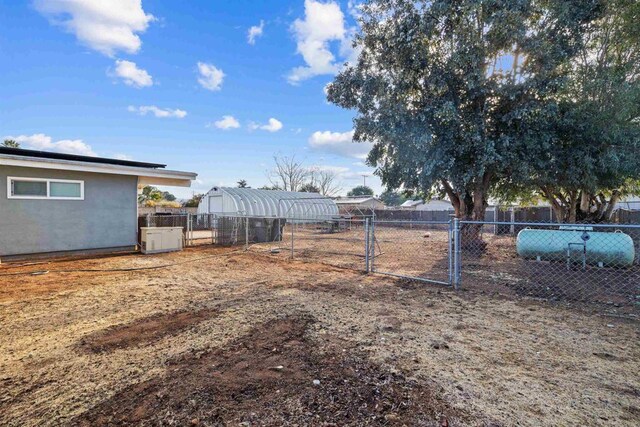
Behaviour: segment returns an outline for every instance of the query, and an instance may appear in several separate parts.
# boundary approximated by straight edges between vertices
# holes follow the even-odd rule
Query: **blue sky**
[[[368,146],[350,143],[353,113],[326,103],[324,88],[342,64],[355,56],[349,44],[356,24],[352,2],[303,0],[283,1],[194,1],[182,2],[151,0],[39,0],[24,2],[0,2],[0,52],[3,62],[0,84],[3,89],[0,101],[0,136],[17,138],[24,147],[166,163],[168,168],[198,172],[199,179],[191,189],[170,189],[180,197],[207,190],[214,185],[234,185],[237,180],[246,179],[254,188],[268,183],[266,171],[273,165],[273,154],[295,156],[309,166],[331,168],[339,174],[344,192],[362,182],[361,174],[371,174],[372,169],[361,164]],[[368,177],[367,182],[378,194],[381,190],[377,177]]]

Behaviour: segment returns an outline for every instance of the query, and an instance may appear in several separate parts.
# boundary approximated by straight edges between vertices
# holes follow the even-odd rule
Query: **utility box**
[[[182,227],[141,227],[141,252],[145,254],[151,254],[164,252],[179,251],[183,249],[183,244],[184,240]]]

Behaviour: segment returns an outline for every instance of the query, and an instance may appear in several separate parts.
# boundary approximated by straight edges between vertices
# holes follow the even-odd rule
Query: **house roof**
[[[366,197],[349,197],[339,198],[335,199],[335,203],[339,205],[342,204],[358,204],[367,202],[373,200],[382,203],[380,200],[372,196],[368,196]]]
[[[404,207],[411,207],[419,205],[425,202],[421,201],[423,200],[408,200],[406,201],[399,206]]]
[[[6,154],[37,158],[64,160],[79,161],[91,163],[97,163],[136,167],[151,168],[165,168],[166,164],[160,164],[107,158],[61,153],[24,149],[20,148],[4,147],[0,146],[0,154]]]
[[[165,165],[161,164],[123,160],[65,154],[5,147],[0,147],[0,165],[33,168],[87,172],[120,175],[138,176],[138,186],[151,185],[161,185],[189,187],[192,181],[197,177],[197,173],[168,170],[164,169]]]

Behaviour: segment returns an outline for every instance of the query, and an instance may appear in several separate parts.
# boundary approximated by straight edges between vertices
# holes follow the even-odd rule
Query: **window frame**
[[[84,180],[72,180],[52,178],[17,177],[13,176],[7,176],[7,198],[10,199],[37,200],[84,200]],[[12,185],[13,181],[21,181],[42,182],[46,182],[46,196],[24,195],[14,195]],[[72,197],[50,196],[50,192],[51,182],[55,182],[75,184],[80,184],[80,197]]]

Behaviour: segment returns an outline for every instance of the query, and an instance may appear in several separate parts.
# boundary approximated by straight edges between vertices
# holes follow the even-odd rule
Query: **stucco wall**
[[[133,176],[114,175],[5,166],[0,166],[0,256],[49,252],[111,248],[136,245],[137,237],[137,177]],[[20,177],[51,178],[78,180],[84,180],[84,200],[36,200],[8,199],[7,194],[7,176]]]

